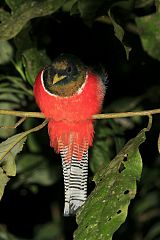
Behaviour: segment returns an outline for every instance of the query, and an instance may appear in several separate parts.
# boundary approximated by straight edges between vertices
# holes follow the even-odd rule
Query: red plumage
[[[45,116],[49,121],[48,128],[50,139],[51,146],[58,152],[64,147],[70,145],[70,154],[72,154],[72,149],[74,145],[80,146],[81,150],[77,153],[78,155],[78,159],[80,159],[84,151],[86,151],[92,144],[94,132],[92,115],[99,113],[101,109],[104,96],[105,92],[105,88],[104,84],[98,76],[90,71],[86,75],[86,80],[82,88],[77,93],[72,96],[68,97],[61,97],[50,93],[44,89],[42,78],[43,76],[43,69],[38,75],[35,82],[34,89],[34,94],[38,105]],[[69,159],[69,157],[66,158]]]

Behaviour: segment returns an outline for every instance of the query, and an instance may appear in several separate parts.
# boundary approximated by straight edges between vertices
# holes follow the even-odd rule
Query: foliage
[[[160,234],[159,203],[159,162],[158,149],[160,149],[160,139],[158,135],[160,130],[158,117],[153,119],[153,126],[145,129],[146,121],[140,117],[100,120],[96,122],[94,144],[89,153],[89,190],[90,194],[85,204],[78,212],[76,218],[78,226],[75,226],[75,219],[63,219],[63,179],[60,159],[49,147],[49,141],[46,127],[47,121],[42,123],[36,119],[22,119],[15,116],[5,115],[0,115],[0,196],[2,200],[0,206],[0,239],[8,239],[18,240],[31,239],[35,240],[72,239],[74,234],[74,240],[89,239],[129,239],[134,240],[141,239],[152,240],[157,239]],[[159,45],[159,9],[160,1],[128,0],[103,0],[99,1],[85,0],[41,0],[3,0],[0,4],[0,109],[26,111],[38,111],[33,94],[33,86],[35,78],[41,68],[50,63],[54,57],[62,52],[69,52],[79,55],[88,65],[103,66],[109,74],[109,82],[103,112],[140,111],[149,108],[159,108],[160,93],[159,88],[159,80],[156,75],[159,71],[160,60]],[[31,212],[30,221],[25,216]],[[15,195],[18,200],[12,201]],[[26,211],[28,205],[31,211]],[[10,201],[13,206],[10,210]],[[143,173],[142,170],[142,158],[143,160]],[[94,181],[96,187],[92,187]],[[22,207],[24,201],[26,207]],[[33,205],[29,206],[30,200]]]
[[[141,38],[144,50],[145,50],[154,58],[160,60],[159,56],[160,56],[159,52],[158,49],[159,51],[158,45],[159,47],[159,32],[160,14],[160,3],[158,0],[156,4],[157,10],[157,11],[151,15],[146,16],[142,18],[137,18],[136,21],[142,36]]]
[[[134,198],[136,191],[136,180],[140,180],[142,169],[142,163],[140,154],[138,149],[140,144],[145,141],[145,128],[133,139],[129,141],[115,158],[111,162],[107,167],[98,171],[94,177],[94,180],[97,186],[90,196],[89,196],[84,208],[82,208],[80,214],[77,215],[77,222],[80,226],[75,233],[75,239],[107,239],[112,239],[113,234],[124,221],[126,218],[128,205],[131,199]]]

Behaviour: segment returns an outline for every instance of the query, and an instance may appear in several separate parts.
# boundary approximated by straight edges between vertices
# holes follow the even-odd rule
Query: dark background
[[[125,50],[121,42],[115,36],[112,24],[106,24],[101,22],[95,21],[92,26],[88,26],[79,16],[72,16],[59,10],[57,14],[31,20],[31,25],[29,34],[36,44],[38,49],[45,49],[47,54],[51,60],[61,53],[69,53],[74,54],[82,59],[85,64],[91,66],[103,66],[108,75],[108,79],[107,90],[104,105],[103,112],[124,111],[118,101],[123,99],[126,106],[126,111],[135,110],[129,108],[128,97],[135,99],[146,94],[138,104],[138,110],[159,108],[159,97],[160,95],[158,87],[153,90],[153,87],[159,84],[159,73],[160,65],[159,61],[154,59],[143,50],[140,37],[136,34],[132,32],[127,33],[128,41],[132,49],[127,60]],[[48,166],[58,166],[58,171],[59,177],[55,183],[49,186],[43,186],[37,183],[28,184],[24,183],[16,188],[13,187],[15,182],[19,180],[18,176],[10,180],[5,190],[0,206],[0,222],[4,228],[19,239],[36,239],[37,225],[40,228],[46,224],[53,222],[55,235],[45,239],[60,239],[72,240],[73,232],[77,227],[75,217],[63,218],[63,204],[64,200],[63,187],[63,181],[60,157],[55,154],[53,149],[49,148],[49,141],[46,128],[39,133],[36,133],[37,140],[43,149],[43,154],[48,160]],[[129,213],[126,221],[114,235],[114,239],[140,240],[145,238],[146,234],[158,224],[160,230],[160,209],[157,203],[159,198],[160,176],[158,171],[159,163],[159,157],[157,145],[157,140],[159,132],[159,115],[153,117],[153,125],[151,130],[147,135],[147,140],[140,149],[142,156],[144,167],[141,181],[138,185],[138,191],[135,199],[131,201],[129,208]],[[136,135],[142,128],[147,126],[148,117],[143,117],[137,122],[133,122],[133,127],[128,129],[116,123],[119,130],[122,133],[121,138],[125,139],[125,142]],[[141,209],[141,205],[145,204],[147,194],[156,198],[155,205],[150,204],[145,210]],[[94,187],[94,183],[90,182],[94,174],[90,169],[89,174],[89,193]],[[6,66],[1,66],[2,73],[8,69],[13,70],[10,64],[6,64]],[[10,41],[16,54],[16,48],[14,40]],[[113,146],[111,155],[116,156],[116,150]],[[33,99],[33,110],[38,111]],[[159,235],[158,236],[147,239],[160,239]],[[106,121],[107,127],[111,127],[110,123]],[[25,108],[29,111],[30,105]],[[26,145],[24,152],[28,150]]]

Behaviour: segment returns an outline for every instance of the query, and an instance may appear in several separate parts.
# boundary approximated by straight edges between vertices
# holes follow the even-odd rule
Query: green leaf
[[[154,4],[155,0],[135,0],[135,8],[143,8],[152,6]]]
[[[145,240],[153,240],[157,239],[158,240],[160,235],[160,222],[158,222],[154,224],[145,237]]]
[[[141,102],[144,98],[144,96],[142,95],[140,96],[129,97],[127,96],[115,99],[107,108],[109,112],[119,112],[132,111],[136,109],[137,107],[138,106],[139,106]]]
[[[4,191],[4,189],[6,185],[9,180],[9,178],[4,172],[2,168],[0,168],[0,200],[2,198]]]
[[[23,134],[25,133],[19,133],[21,134],[17,134],[9,138],[5,141],[3,141],[0,145],[0,162],[2,165],[3,170],[4,170],[8,177],[9,176],[15,176],[16,174],[16,168],[15,163],[14,161],[17,154],[22,150],[24,142],[26,141],[26,135]]]
[[[23,90],[23,94],[26,94],[30,96],[33,96],[33,89],[28,89],[28,88],[25,84],[25,83],[22,78],[17,77],[13,76],[10,76],[0,75],[0,81],[4,81],[4,80],[6,81],[7,80],[9,86],[12,86],[12,90],[13,88],[15,89],[19,88],[17,89],[21,90],[19,89]],[[1,84],[0,87],[2,86]]]
[[[16,36],[15,40],[15,44],[17,48],[16,60],[16,64],[18,67],[20,73],[23,77],[23,79],[28,81],[29,82],[31,86],[33,86],[35,79],[38,73],[43,67],[47,65],[51,62],[45,51],[46,50],[38,50],[36,46],[36,44],[31,38],[30,33],[29,35],[30,27],[27,27]]]
[[[111,142],[109,141],[109,137],[112,135],[111,131],[107,125],[107,121],[105,120],[99,121],[95,129],[95,135],[94,142],[93,146],[91,150],[91,155],[89,163],[91,169],[93,173],[97,172],[97,170],[110,162],[111,156],[111,152],[110,150],[111,146]]]
[[[25,67],[25,73],[27,81],[33,86],[35,79],[38,73],[42,68],[50,63],[50,59],[48,58],[44,50],[39,51],[35,48],[30,48],[32,49],[28,49],[22,54],[23,58],[22,58],[24,69]]]
[[[160,47],[159,49],[160,43],[160,33],[159,29],[160,19],[160,3],[158,0],[157,2],[157,9],[156,13],[152,14],[142,17],[137,17],[136,20],[137,25],[140,31],[140,37],[144,50],[152,57],[158,60],[160,60]]]
[[[14,126],[16,122],[17,117],[16,116],[12,116],[0,115],[0,127],[5,126]],[[1,138],[5,138],[9,137],[15,133],[15,129],[13,128],[0,128],[0,136]],[[13,109],[18,106],[17,105],[17,104],[13,102],[1,102],[0,100],[0,109]],[[12,97],[11,94],[4,94],[0,93],[3,95],[8,97],[7,101],[9,98],[11,101]]]
[[[26,99],[25,99],[23,94],[22,93],[18,94],[8,92],[10,91],[3,92],[2,90],[4,90],[2,86],[4,84],[0,83],[0,93],[1,91],[0,98],[0,109],[8,109],[6,110],[18,109],[24,104],[26,104]],[[14,116],[0,115],[0,127],[7,126],[14,126],[16,122],[17,118],[18,117]],[[1,138],[5,138],[9,137],[14,134],[16,130],[13,128],[0,128],[0,136]],[[12,85],[13,89],[11,90],[16,90],[11,83],[10,82],[10,86]]]
[[[77,0],[69,0],[65,2],[62,8],[64,12],[65,11],[68,12],[72,12],[73,5],[74,6],[77,2]]]
[[[49,186],[55,183],[59,177],[60,176],[59,171],[59,170],[57,167],[51,168],[50,163],[43,155],[37,154],[23,154],[17,158],[17,172],[18,176],[14,184],[13,185],[14,188],[16,188],[23,184],[37,184],[45,186]]]
[[[26,1],[22,0],[7,0],[8,5],[11,9],[11,14],[10,14],[2,9],[0,9],[0,39],[2,39],[7,40],[12,38],[17,35],[18,31],[19,33],[23,27],[29,20],[34,18],[36,17],[40,17],[44,16],[49,15],[55,12],[63,5],[64,1],[65,0],[48,0],[44,1],[34,0],[30,0]]]
[[[45,240],[58,239],[62,239],[61,235],[61,231],[60,227],[58,223],[56,223],[50,222],[52,223],[47,223],[39,226],[37,227],[36,227],[34,240]]]
[[[38,135],[37,137],[37,134],[30,134],[27,139],[27,147],[30,153],[31,151],[32,155],[34,153],[41,153],[42,149],[42,147],[39,141],[38,142],[39,138],[41,140],[43,137],[43,140],[47,137],[49,136],[47,134],[43,134],[43,132],[41,133],[44,135]],[[35,123],[35,119],[33,118],[29,118],[28,120],[24,122],[23,126],[24,130],[30,129],[34,127]]]
[[[125,1],[125,0],[123,1],[116,1],[111,7],[108,12],[109,16],[114,28],[114,31],[115,35],[120,41],[123,45],[125,50],[127,59],[129,59],[129,52],[131,51],[131,47],[127,45],[125,41],[124,40],[125,32],[124,27],[128,22],[131,15],[131,12],[133,8],[133,0]],[[115,10],[116,8],[116,12],[115,14]]]
[[[26,138],[27,137],[21,137],[22,134],[18,134],[10,138],[0,144],[0,200],[3,194],[4,190],[4,189],[8,181],[10,176],[14,176],[16,175],[16,171],[15,158],[18,153],[22,150],[24,142],[25,142]]]
[[[25,0],[5,0],[6,3],[12,11],[12,12],[16,11],[17,7],[18,6],[19,6],[25,3]]]
[[[5,64],[7,63],[12,59],[13,55],[13,49],[11,45],[8,41],[0,40],[0,64]]]
[[[98,9],[102,6],[103,6],[106,1],[104,0],[99,1],[87,0],[89,1],[84,0],[80,0],[79,2],[78,0],[78,8],[81,15],[81,17],[90,22],[92,22],[95,17],[96,17]]]
[[[96,173],[99,168],[109,163],[109,158],[110,154],[109,147],[107,143],[107,140],[97,140],[94,144],[94,146],[92,150],[92,155],[91,159],[89,163],[90,163],[90,167],[93,173]]]
[[[134,198],[136,193],[136,181],[140,180],[142,169],[142,162],[141,157],[139,151],[139,145],[145,141],[145,133],[148,129],[143,129],[137,136],[129,141],[123,148],[120,152],[111,162],[107,167],[102,170],[98,171],[94,178],[96,185],[95,189],[88,198],[86,202],[80,209],[77,214],[77,222],[79,226],[74,235],[74,239],[77,240],[85,239],[90,240],[111,240],[114,233],[125,220],[127,215],[128,207],[130,200]]]
[[[42,124],[36,127],[25,132],[20,133],[13,136],[4,141],[0,144],[0,187],[0,198],[2,197],[6,183],[9,181],[9,177],[11,176],[15,176],[16,175],[16,171],[15,158],[17,154],[21,151],[26,140],[27,135],[31,133],[39,130],[45,126],[47,122],[45,120]]]
[[[158,208],[159,204],[159,199],[157,191],[151,191],[153,192],[149,192],[139,199],[139,201],[135,204],[133,214],[136,217],[140,217],[148,211],[149,213],[149,210],[153,210],[154,208]]]
[[[124,128],[122,126],[120,127],[119,123],[115,122],[115,119],[111,120],[113,119],[110,119],[108,120],[110,125],[111,125],[113,138],[114,139],[116,152],[117,153],[121,150],[125,143],[124,132]]]
[[[0,240],[23,240],[18,238],[17,238],[8,232],[8,230],[7,230],[5,225],[0,225]]]

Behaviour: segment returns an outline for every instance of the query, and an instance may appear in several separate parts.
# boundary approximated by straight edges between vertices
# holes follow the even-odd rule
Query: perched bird
[[[92,145],[94,133],[94,129],[92,115],[100,113],[105,93],[105,84],[100,77],[88,68],[75,56],[64,54],[62,54],[56,58],[51,65],[47,66],[41,70],[36,79],[34,86],[34,95],[37,103],[40,109],[48,120],[48,129],[51,147],[53,147],[57,153],[61,154],[64,178],[65,198],[64,215],[68,216],[76,213],[77,209],[84,203],[87,197],[87,187],[88,165],[88,148]]]

